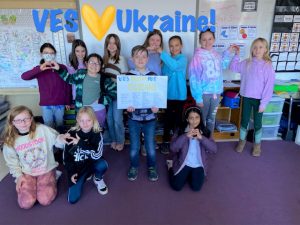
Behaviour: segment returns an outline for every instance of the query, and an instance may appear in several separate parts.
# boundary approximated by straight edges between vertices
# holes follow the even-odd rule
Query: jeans
[[[155,134],[156,120],[144,121],[136,121],[129,118],[128,120],[128,124],[130,137],[130,162],[132,167],[138,167],[139,165],[139,161],[140,141],[140,137],[142,131],[144,134],[145,147],[147,154],[147,161],[148,167],[155,167],[156,163],[155,139]]]
[[[206,126],[211,132],[212,133],[214,132],[215,122],[216,115],[218,106],[220,101],[220,95],[218,94],[216,99],[213,98],[213,94],[204,94],[203,97],[203,104],[202,111],[203,121]]]
[[[125,132],[123,120],[123,110],[121,109],[117,109],[117,100],[115,100],[110,103],[107,116],[107,121],[108,129],[111,141],[111,142],[115,142],[118,144],[123,144],[125,141]]]
[[[64,105],[56,105],[54,106],[41,106],[42,111],[42,115],[44,122],[44,124],[51,127],[55,129],[61,128],[63,125],[64,107],[65,109]]]
[[[68,198],[68,202],[72,204],[76,203],[79,199],[80,199],[83,187],[83,185],[90,174],[89,170],[80,176],[75,184],[70,187],[69,186]],[[94,173],[94,176],[99,179],[101,180],[108,167],[108,166],[107,162],[103,159],[99,159],[93,163],[93,167],[91,172]]]

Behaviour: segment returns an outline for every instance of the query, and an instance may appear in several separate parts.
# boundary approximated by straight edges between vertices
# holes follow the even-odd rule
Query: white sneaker
[[[99,194],[104,195],[108,193],[108,189],[103,179],[100,180],[94,176],[93,179],[94,182],[98,190]]]
[[[56,173],[55,176],[57,182],[58,180],[62,174],[62,172],[58,170],[56,170]]]

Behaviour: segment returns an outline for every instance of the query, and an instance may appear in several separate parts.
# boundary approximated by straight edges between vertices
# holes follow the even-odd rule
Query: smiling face
[[[253,44],[252,49],[252,56],[257,58],[258,59],[263,59],[264,55],[267,53],[267,49],[265,45],[262,41],[257,41]]]
[[[113,37],[112,36],[109,40],[107,47],[108,50],[111,56],[114,56],[115,55],[117,51],[117,47],[115,38]]]
[[[22,112],[16,116],[14,118],[12,122],[13,124],[19,132],[20,133],[26,133],[30,131],[31,124],[32,122],[32,118],[30,114],[26,111],[24,111]]]
[[[85,48],[81,46],[77,46],[75,49],[75,53],[76,57],[79,61],[83,61],[86,55],[86,50]]]
[[[213,32],[208,31],[203,33],[202,32],[201,37],[199,41],[201,46],[201,48],[208,50],[211,50],[213,47],[213,45],[215,41],[215,39],[212,33]]]
[[[170,40],[169,45],[170,52],[172,56],[175,56],[181,53],[182,47],[182,45],[179,39],[177,38],[173,38],[175,39]]]
[[[99,61],[97,57],[91,57],[87,63],[88,76],[89,75],[97,75],[95,74],[99,73],[101,66],[102,66],[100,61]]]
[[[148,55],[146,51],[142,51],[143,50],[139,51],[136,51],[133,56],[133,58],[132,56],[133,62],[136,68],[136,70],[140,71],[144,71],[146,67],[146,65],[148,61]]]
[[[93,127],[93,121],[88,114],[83,112],[83,113],[80,114],[77,119],[77,124],[78,122],[79,126],[83,132],[88,133]]]
[[[161,45],[161,37],[157,34],[152,35],[149,39],[149,47],[153,48],[155,49],[160,47]]]
[[[198,127],[200,123],[200,115],[198,113],[194,112],[190,112],[188,117],[187,120],[190,129],[194,129]]]

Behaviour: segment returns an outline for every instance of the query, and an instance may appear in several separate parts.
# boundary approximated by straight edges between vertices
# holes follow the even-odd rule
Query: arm
[[[200,145],[201,143],[205,148],[207,152],[212,153],[216,153],[217,151],[217,147],[216,143],[212,138],[208,138],[202,135],[202,139],[200,140],[199,141]]]
[[[22,79],[25,80],[31,80],[37,78],[37,75],[43,71],[40,68],[40,66],[37,66],[33,68],[33,69],[23,73],[21,76]]]
[[[60,77],[65,81],[70,84],[75,84],[76,86],[78,79],[77,77],[84,74],[85,70],[77,70],[74,74],[70,74],[66,68],[66,67],[63,66],[62,68],[61,64],[57,69]]]
[[[166,51],[162,51],[160,56],[162,61],[173,71],[182,71],[186,70],[187,64],[187,58],[185,56],[181,55],[182,56],[176,59],[171,57]],[[170,74],[167,75],[170,76]]]
[[[189,75],[190,87],[191,93],[197,104],[199,104],[203,103],[203,99],[202,97],[203,93],[202,86],[202,81],[201,81],[203,69],[199,58],[200,57],[194,56],[189,66]]]
[[[243,65],[245,61],[240,62],[240,59],[238,55],[235,55],[231,61],[229,68],[230,70],[234,72],[241,73],[242,71]]]
[[[117,98],[117,87],[116,83],[111,80],[113,79],[105,79],[104,84],[104,90],[100,87],[101,91],[99,100],[98,101],[99,104],[107,105],[111,102]],[[100,81],[101,84],[101,81],[100,79]],[[101,76],[103,76],[102,74]],[[100,78],[102,79],[104,78]]]
[[[18,156],[14,148],[9,147],[6,145],[4,145],[3,148],[3,155],[10,172],[15,179],[16,177],[16,182],[18,178],[23,175],[20,161]]]
[[[266,78],[264,87],[262,95],[262,98],[260,102],[259,111],[262,112],[263,112],[267,104],[270,100],[272,96],[274,87],[275,77],[275,73],[271,63],[269,63],[267,68],[266,69],[265,74],[266,72]]]
[[[172,140],[170,146],[170,151],[174,153],[176,153],[180,152],[180,151],[189,140],[189,139],[186,133],[185,133],[181,135],[176,137],[173,139]]]

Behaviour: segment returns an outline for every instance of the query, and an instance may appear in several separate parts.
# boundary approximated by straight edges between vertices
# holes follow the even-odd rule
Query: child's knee
[[[23,197],[23,199],[18,201],[18,203],[20,207],[20,208],[24,209],[28,209],[32,208],[36,201],[37,200],[33,198],[29,198],[25,199]]]
[[[50,205],[53,201],[55,198],[57,193],[57,189],[55,188],[48,188],[48,190],[44,190],[43,192],[38,192],[38,197],[37,199],[40,204],[44,206]]]

